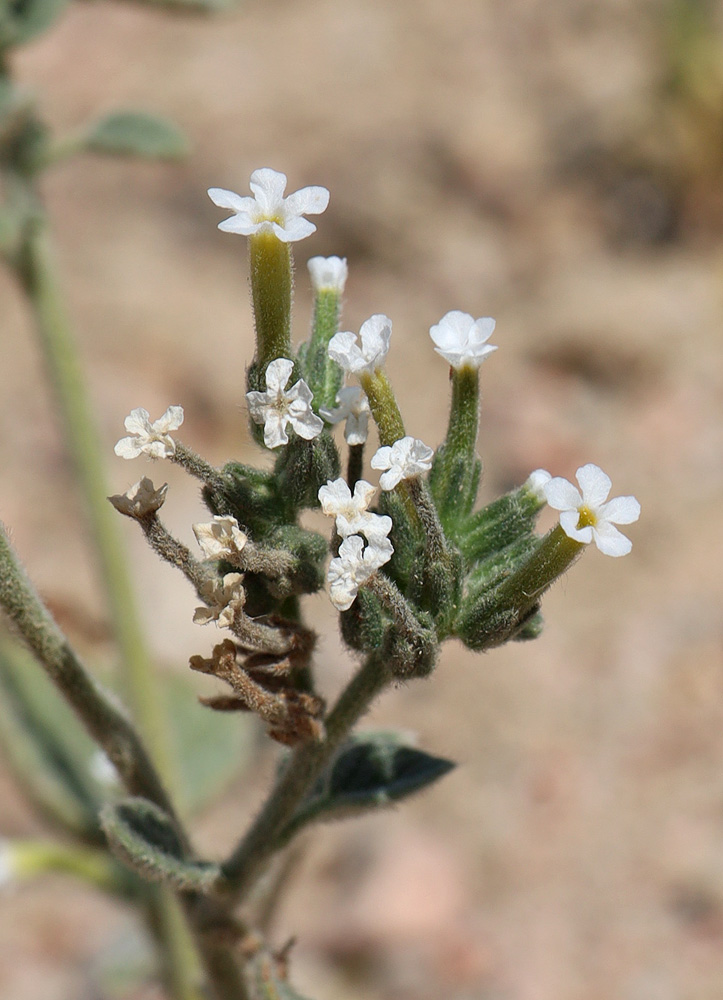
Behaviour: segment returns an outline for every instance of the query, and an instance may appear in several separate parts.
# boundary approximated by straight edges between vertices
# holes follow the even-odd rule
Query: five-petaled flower
[[[109,501],[121,514],[136,519],[142,519],[158,511],[165,501],[168,490],[168,483],[156,490],[152,481],[146,477],[142,477],[142,479],[127,490],[126,493],[109,497]]]
[[[329,191],[321,186],[306,187],[284,198],[287,176],[270,168],[260,168],[253,172],[250,179],[250,187],[255,197],[241,196],[226,189],[212,188],[208,190],[209,197],[218,207],[230,210],[235,214],[219,224],[218,228],[224,231],[248,236],[271,231],[281,242],[290,243],[311,235],[317,227],[302,216],[310,214],[320,214],[328,207]]]
[[[211,522],[193,524],[192,529],[199,545],[208,560],[219,560],[224,559],[232,561],[238,557],[248,541],[247,535],[239,528],[238,521],[233,516],[221,516],[215,515]]]
[[[200,595],[208,606],[196,608],[193,618],[194,623],[205,625],[215,620],[220,627],[230,627],[233,623],[236,614],[242,610],[245,602],[245,593],[241,585],[242,575],[238,573],[226,574],[222,579],[209,580],[201,587]]]
[[[495,328],[495,320],[488,317],[475,319],[469,314],[455,310],[449,312],[435,325],[430,328],[430,335],[436,346],[435,350],[456,369],[467,367],[478,368],[486,357],[498,348],[486,343]]]
[[[300,378],[288,392],[284,391],[294,367],[292,360],[281,358],[271,361],[266,370],[266,384],[267,388],[265,392],[251,391],[246,394],[252,419],[259,424],[264,423],[264,444],[271,449],[287,444],[289,440],[285,429],[289,423],[298,435],[307,440],[317,437],[323,429],[324,423],[313,411],[310,405],[313,395],[306,382]]]
[[[578,469],[576,475],[581,490],[562,477],[551,478],[544,486],[544,492],[548,505],[560,511],[560,525],[569,537],[583,543],[594,542],[602,553],[612,556],[622,556],[631,551],[632,542],[614,527],[615,524],[629,524],[636,521],[640,514],[640,504],[634,496],[620,497],[607,501],[612,484],[608,476],[595,464],[586,464]]]
[[[346,442],[351,446],[362,445],[367,441],[370,409],[367,397],[360,386],[347,386],[340,389],[336,397],[337,408],[319,407],[319,414],[328,422],[332,424],[338,423],[342,420],[346,420],[344,432]]]
[[[409,436],[397,440],[392,446],[384,446],[379,449],[372,458],[370,463],[372,468],[379,470],[387,470],[380,478],[381,489],[387,491],[395,488],[401,480],[415,477],[430,469],[434,452],[420,440]]]
[[[365,480],[359,480],[355,485],[353,496],[346,482],[340,478],[334,481],[330,480],[318,490],[318,495],[324,515],[336,517],[336,530],[343,539],[356,534],[363,534],[371,546],[379,550],[380,555],[385,554],[385,563],[393,551],[388,536],[392,527],[392,518],[386,515],[379,515],[367,509],[377,489]]]
[[[339,611],[348,610],[356,598],[359,587],[368,581],[372,574],[391,558],[393,550],[390,542],[386,548],[368,544],[365,548],[363,540],[360,535],[351,535],[343,540],[339,549],[339,556],[331,560],[327,574],[331,601]]]
[[[307,265],[310,275],[313,289],[317,292],[330,291],[339,295],[343,293],[348,275],[347,259],[336,256],[325,258],[321,256],[316,256],[308,260]]]
[[[182,406],[170,406],[159,419],[151,423],[148,411],[143,408],[135,408],[124,421],[124,425],[130,436],[120,439],[115,446],[115,454],[125,459],[134,459],[143,453],[153,458],[166,458],[175,455],[176,445],[169,432],[178,429],[183,422],[184,414]]]
[[[360,376],[365,373],[370,374],[382,367],[389,349],[392,327],[391,320],[384,314],[375,314],[362,324],[359,335],[360,345],[357,340],[357,335],[352,332],[339,332],[330,340],[328,351],[330,357],[335,361],[348,373]]]

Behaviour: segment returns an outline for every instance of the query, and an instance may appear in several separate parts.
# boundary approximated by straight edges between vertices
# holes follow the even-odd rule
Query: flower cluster
[[[392,520],[389,516],[375,514],[368,509],[376,490],[374,486],[363,480],[356,482],[353,495],[344,479],[329,482],[319,489],[319,498],[324,514],[335,518],[336,530],[342,539],[338,558],[332,559],[328,573],[331,600],[338,610],[347,610],[355,600],[359,587],[368,580],[375,571],[390,560],[394,551],[392,544],[388,537],[392,527]]]

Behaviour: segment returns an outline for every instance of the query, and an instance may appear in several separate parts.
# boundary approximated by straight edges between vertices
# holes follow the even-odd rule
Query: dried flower
[[[324,426],[323,422],[313,411],[310,405],[313,395],[307,383],[302,379],[298,380],[288,392],[284,391],[293,370],[293,361],[283,358],[279,358],[271,362],[266,369],[266,384],[267,388],[265,392],[252,391],[246,394],[252,419],[257,423],[264,423],[264,442],[267,448],[275,448],[288,443],[288,436],[284,430],[289,423],[299,436],[307,440],[313,439],[320,434]]]
[[[123,494],[111,496],[108,499],[115,509],[126,516],[136,519],[141,519],[159,510],[165,501],[168,490],[168,484],[164,484],[157,491],[152,481],[148,477],[144,477],[131,487]]]
[[[619,497],[606,502],[612,484],[608,476],[595,464],[586,464],[578,469],[576,475],[581,491],[568,481],[560,477],[552,478],[543,488],[548,505],[560,511],[560,525],[569,537],[584,543],[594,542],[602,553],[615,557],[623,556],[631,551],[632,542],[614,527],[615,524],[628,524],[636,521],[640,514],[640,504],[634,496]]]
[[[311,235],[317,227],[302,216],[309,214],[320,214],[327,208],[329,200],[329,190],[319,186],[306,187],[284,198],[287,179],[286,175],[269,168],[260,168],[253,172],[250,179],[250,187],[254,195],[243,197],[225,189],[213,188],[208,190],[209,197],[219,207],[233,211],[233,215],[219,224],[218,228],[224,231],[249,236],[264,232],[272,232],[281,242],[288,243],[297,241]]]
[[[400,481],[417,476],[430,469],[434,452],[420,440],[409,436],[397,440],[392,446],[384,446],[379,449],[372,458],[370,463],[372,468],[380,470],[387,470],[380,478],[380,485],[382,490],[390,490],[396,487]]]
[[[176,445],[169,432],[180,427],[185,417],[182,406],[170,406],[159,419],[151,424],[148,411],[143,408],[135,408],[124,421],[124,425],[130,436],[120,439],[115,446],[115,454],[125,459],[134,459],[143,453],[153,458],[167,458],[175,455]]]
[[[497,346],[485,344],[495,328],[495,320],[488,317],[475,320],[470,314],[455,310],[449,312],[435,325],[430,328],[430,336],[436,345],[435,350],[456,369],[467,367],[477,368],[489,354],[497,350]]]
[[[206,558],[212,560],[234,560],[241,552],[249,540],[247,536],[239,527],[238,522],[233,516],[214,516],[210,523],[199,523],[192,525],[193,532]]]
[[[225,575],[222,579],[207,581],[201,589],[201,596],[206,601],[208,606],[197,608],[192,619],[195,623],[204,625],[216,620],[218,627],[230,627],[233,623],[236,613],[243,608],[245,601],[245,594],[241,585],[242,575],[238,573],[231,573]]]
[[[388,353],[392,327],[391,320],[383,314],[375,314],[363,323],[360,329],[358,344],[357,335],[351,332],[338,332],[329,343],[329,356],[341,366],[348,373],[359,375],[366,373],[370,374],[377,369],[382,367]]]

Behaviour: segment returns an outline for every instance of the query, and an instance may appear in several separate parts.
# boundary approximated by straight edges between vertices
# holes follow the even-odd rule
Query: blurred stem
[[[173,1000],[203,1000],[199,987],[200,969],[198,956],[181,907],[171,890],[164,886],[148,886],[148,898],[146,906],[148,926],[156,941],[162,965],[161,973],[164,984]]]
[[[249,831],[222,867],[223,877],[218,889],[224,895],[237,901],[244,899],[264,870],[268,861],[286,841],[284,832],[304,798],[344,738],[392,678],[388,663],[372,654],[365,662],[342,692],[325,722],[326,736],[320,743],[307,743],[296,749],[289,759],[267,801]]]
[[[40,342],[64,427],[65,439],[75,465],[89,516],[129,697],[142,732],[165,780],[171,782],[172,768],[161,698],[152,672],[150,660],[139,623],[134,596],[113,511],[108,502],[104,468],[92,410],[56,274],[56,268],[44,221],[35,220],[29,224],[17,271],[33,312]]]

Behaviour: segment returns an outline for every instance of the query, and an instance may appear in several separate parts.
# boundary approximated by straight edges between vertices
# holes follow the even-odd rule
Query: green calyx
[[[260,379],[270,362],[280,357],[291,358],[291,306],[293,283],[293,267],[290,245],[279,240],[272,232],[261,232],[249,237],[250,273],[257,342],[256,353],[256,365]]]

